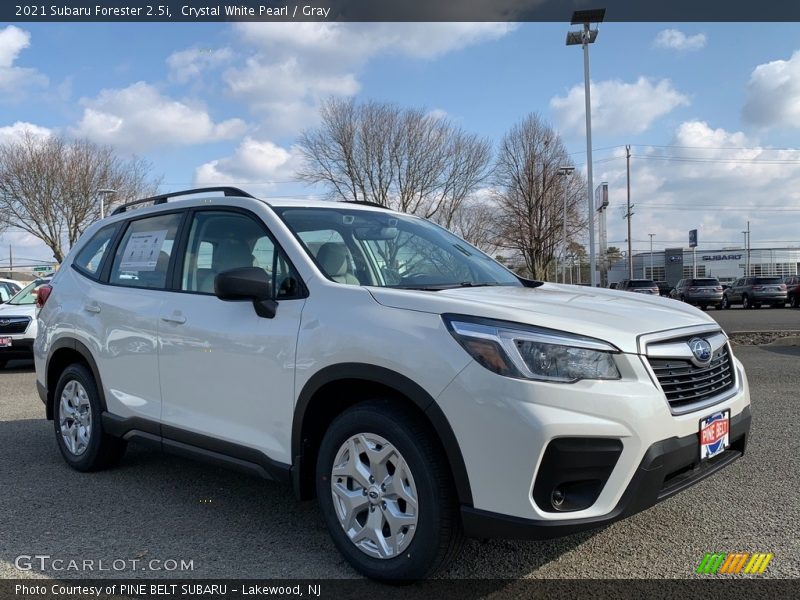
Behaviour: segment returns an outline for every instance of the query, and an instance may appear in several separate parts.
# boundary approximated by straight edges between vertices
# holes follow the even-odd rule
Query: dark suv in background
[[[616,289],[638,293],[656,295],[660,295],[659,288],[653,280],[645,279],[624,279],[618,284]]]
[[[714,278],[690,278],[680,280],[676,286],[670,293],[670,297],[699,307],[704,309],[713,304],[718,309],[722,308],[723,293],[723,289],[718,279]]]
[[[791,307],[796,308],[800,307],[800,275],[796,275],[792,276],[788,276],[783,279],[787,289],[787,301]]]
[[[763,304],[769,304],[775,307],[784,307],[787,300],[787,287],[780,276],[760,276],[740,278],[731,284],[729,288],[723,292],[722,307],[727,308],[734,304],[741,304],[745,309],[758,308]]]

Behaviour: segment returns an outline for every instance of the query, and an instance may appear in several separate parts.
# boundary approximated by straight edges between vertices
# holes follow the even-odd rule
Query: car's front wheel
[[[126,441],[110,436],[104,432],[102,422],[102,410],[96,383],[90,371],[82,364],[73,364],[66,368],[60,376],[56,389],[54,400],[54,425],[58,446],[66,462],[73,468],[80,471],[91,471],[103,469],[113,465],[123,456],[126,446]]]
[[[720,309],[730,309],[730,301],[727,295],[724,295],[720,304]]]
[[[423,421],[415,418],[388,401],[376,400],[354,406],[335,419],[322,440],[316,469],[317,493],[321,510],[336,546],[354,568],[366,577],[389,582],[409,582],[427,577],[457,553],[462,537],[458,506],[446,461],[432,433]]]
[[[791,294],[788,298],[789,305],[793,308],[796,308],[800,307],[800,296],[793,294]]]
[[[743,295],[742,300],[742,305],[744,309],[751,309],[752,305],[748,296],[747,295]]]

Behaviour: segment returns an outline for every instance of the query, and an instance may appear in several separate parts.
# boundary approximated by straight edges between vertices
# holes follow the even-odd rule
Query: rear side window
[[[131,287],[161,289],[165,287],[170,257],[181,218],[181,214],[174,213],[144,218],[130,222],[116,251],[109,281],[109,283]]]
[[[74,260],[73,264],[78,270],[91,277],[96,277],[99,273],[100,266],[112,240],[117,231],[119,224],[115,223],[100,229],[80,251]]]

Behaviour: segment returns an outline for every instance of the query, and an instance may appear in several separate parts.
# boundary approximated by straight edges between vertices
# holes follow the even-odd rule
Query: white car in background
[[[0,278],[0,304],[7,302],[10,298],[20,291],[24,285],[14,280],[10,279]]]
[[[49,282],[50,277],[36,279],[10,298],[7,303],[0,305],[0,368],[4,368],[9,360],[20,359],[29,359],[33,357],[32,352],[33,342],[37,333],[36,311],[37,290],[40,286]]]

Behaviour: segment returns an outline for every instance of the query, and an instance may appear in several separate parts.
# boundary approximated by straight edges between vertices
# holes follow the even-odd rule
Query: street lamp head
[[[564,176],[568,176],[572,174],[573,173],[575,168],[571,166],[561,166],[563,167],[559,167],[559,173]]]
[[[99,189],[98,188],[97,193],[102,195],[113,194],[117,193],[117,190],[113,189],[103,188],[105,189]]]
[[[591,9],[574,11],[571,20],[571,24],[587,24],[604,22],[605,8],[600,9]]]

